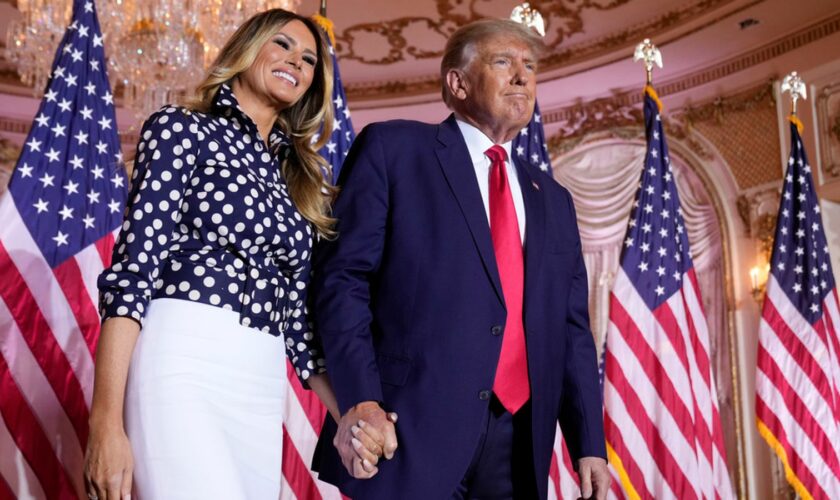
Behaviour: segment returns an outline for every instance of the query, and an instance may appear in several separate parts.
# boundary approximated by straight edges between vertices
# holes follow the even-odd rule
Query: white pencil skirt
[[[239,325],[237,313],[208,305],[175,299],[152,300],[132,357],[126,389],[125,422],[135,461],[134,484],[135,498],[142,500],[169,499],[277,499],[280,493],[282,450],[282,417],[287,388],[283,339]]]

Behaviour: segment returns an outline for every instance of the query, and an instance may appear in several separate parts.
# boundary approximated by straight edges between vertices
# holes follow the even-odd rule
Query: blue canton
[[[55,267],[115,229],[121,223],[126,189],[112,94],[107,76],[102,37],[93,2],[76,0],[73,5],[73,18],[61,42],[52,66],[50,80],[9,185],[9,190],[23,221],[49,264]]]
[[[550,167],[550,162],[538,104],[535,103],[535,107],[533,115],[528,125],[521,130],[514,139],[512,146],[512,152],[520,160],[525,160],[533,166],[547,173]]]
[[[783,187],[782,199],[778,216],[771,265],[771,273],[803,317],[813,324],[822,316],[823,302],[828,294],[836,287],[830,262],[829,250],[823,229],[819,202],[814,189],[812,173],[797,126],[791,123],[791,150]]]
[[[334,73],[333,100],[335,116],[330,141],[318,152],[330,163],[332,183],[336,183],[344,160],[350,149],[351,144],[355,138],[355,134],[343,86],[341,80],[339,68],[335,52],[328,36],[327,42],[332,60]]]
[[[99,276],[100,304],[103,320],[115,316],[132,318],[141,323],[152,298],[172,298],[204,303],[239,313],[241,324],[276,336],[284,335],[288,354],[301,380],[325,371],[322,351],[308,326],[306,303],[314,230],[295,208],[280,168],[292,149],[287,138],[276,125],[266,146],[252,120],[242,111],[230,87],[225,83],[218,91],[209,114],[172,106],[164,107],[149,118],[143,126],[132,176],[127,215],[114,250],[113,265]]]
[[[682,287],[682,276],[693,266],[682,213],[657,103],[645,93],[644,107],[647,151],[639,189],[635,199],[622,252],[621,264],[625,272],[649,308],[653,310],[667,300]]]

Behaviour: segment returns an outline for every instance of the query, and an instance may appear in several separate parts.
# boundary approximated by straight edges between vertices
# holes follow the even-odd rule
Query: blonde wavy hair
[[[330,238],[335,236],[333,229],[335,221],[330,215],[330,204],[337,190],[326,181],[321,169],[329,171],[329,164],[317,151],[329,141],[334,119],[332,103],[333,81],[333,67],[325,36],[321,29],[310,19],[281,9],[273,9],[255,15],[243,23],[226,43],[208,70],[204,80],[196,87],[194,96],[185,103],[186,108],[206,113],[211,109],[213,100],[220,86],[231,81],[253,64],[259,51],[281,27],[294,20],[302,22],[313,34],[317,47],[317,60],[313,80],[309,88],[299,100],[279,114],[277,124],[290,138],[294,151],[281,166],[281,171],[287,183],[293,201],[303,217],[310,222],[321,236]]]

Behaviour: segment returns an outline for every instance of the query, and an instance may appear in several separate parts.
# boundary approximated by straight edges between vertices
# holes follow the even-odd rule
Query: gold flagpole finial
[[[657,47],[648,39],[644,39],[644,41],[636,46],[633,59],[635,63],[640,60],[644,62],[646,73],[646,81],[647,85],[652,85],[652,73],[654,64],[660,68],[663,68],[661,53]]]
[[[795,116],[796,115],[797,103],[798,99],[807,99],[807,92],[805,83],[795,70],[787,75],[783,80],[781,86],[781,92],[790,92],[792,105],[791,114]]]
[[[327,0],[321,0],[320,4],[320,8],[319,12],[321,16],[326,17],[327,17]]]
[[[524,2],[524,3],[517,5],[513,10],[510,17],[511,20],[521,23],[533,29],[541,36],[545,36],[545,25],[543,17],[537,9],[530,6],[528,2]]]

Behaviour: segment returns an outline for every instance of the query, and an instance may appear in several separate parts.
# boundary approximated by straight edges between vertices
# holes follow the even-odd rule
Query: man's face
[[[485,40],[476,46],[477,53],[466,71],[466,97],[463,103],[466,112],[478,123],[494,130],[519,130],[530,121],[534,109],[536,90],[536,61],[528,45],[515,37],[502,35]]]

